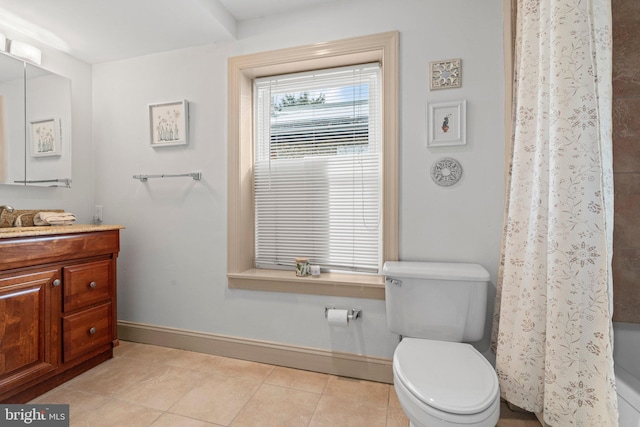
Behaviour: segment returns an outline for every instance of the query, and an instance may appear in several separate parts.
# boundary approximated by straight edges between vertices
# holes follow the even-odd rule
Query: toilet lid
[[[491,364],[474,348],[469,344],[419,339],[405,338],[396,348],[393,362],[394,372],[397,381],[401,381],[408,390],[418,399],[427,405],[443,411],[458,414],[471,414],[480,412],[488,408],[497,397],[499,390],[497,376]]]

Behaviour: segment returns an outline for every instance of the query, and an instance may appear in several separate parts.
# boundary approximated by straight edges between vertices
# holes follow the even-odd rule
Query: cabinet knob
[[[93,281],[89,283],[89,287],[93,289],[94,288],[98,285],[97,284],[95,281]]]
[[[61,280],[59,279],[55,279],[52,283],[53,286],[57,286],[56,287],[61,285]]]
[[[96,329],[97,328],[93,327],[89,329],[89,333],[92,335],[96,333]]]

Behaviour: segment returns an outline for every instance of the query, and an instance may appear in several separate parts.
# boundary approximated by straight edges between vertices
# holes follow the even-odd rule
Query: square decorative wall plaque
[[[457,88],[461,87],[461,59],[451,59],[449,60],[430,62],[430,90],[438,89]]]

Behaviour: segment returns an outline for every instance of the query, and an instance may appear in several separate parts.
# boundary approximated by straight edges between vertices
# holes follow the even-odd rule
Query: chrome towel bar
[[[69,178],[54,178],[56,179],[34,180],[17,180],[13,182],[15,183],[28,184],[51,183],[60,183],[64,184],[65,187],[70,187],[71,185],[72,180]],[[53,185],[51,186],[55,186],[57,185]]]
[[[202,172],[191,172],[193,173],[173,174],[164,174],[150,175],[142,174],[133,176],[133,179],[138,179],[142,182],[147,182],[149,178],[163,178],[186,177],[191,177],[197,181],[201,180],[202,176]]]

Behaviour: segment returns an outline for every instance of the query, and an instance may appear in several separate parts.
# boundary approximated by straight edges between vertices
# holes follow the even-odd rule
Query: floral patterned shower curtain
[[[611,0],[518,0],[516,24],[513,146],[501,268],[498,282],[497,329],[494,335],[497,359],[496,364],[503,399],[525,409],[544,414],[544,421],[551,426],[618,426],[618,417],[612,354],[611,319],[612,315],[611,268],[613,216],[612,142],[611,133]]]

